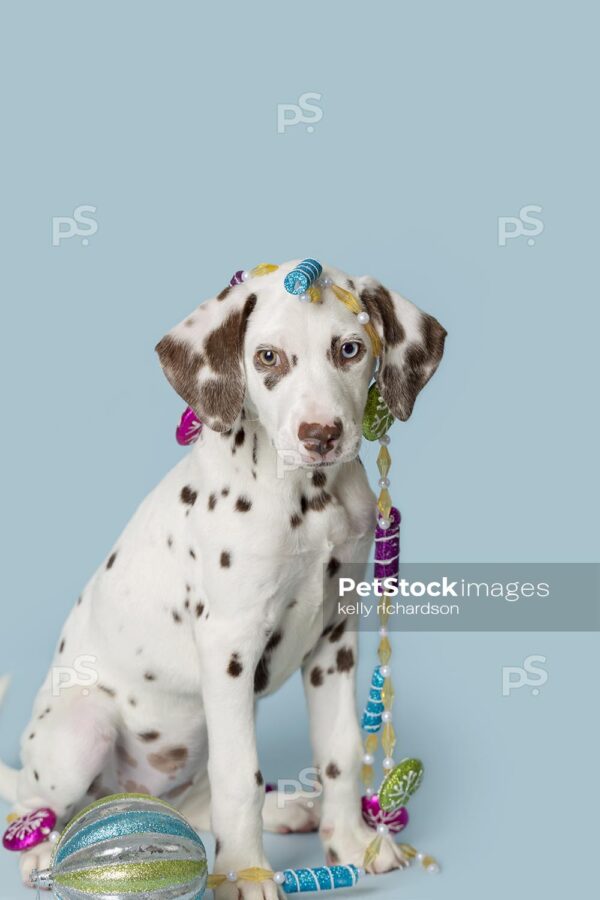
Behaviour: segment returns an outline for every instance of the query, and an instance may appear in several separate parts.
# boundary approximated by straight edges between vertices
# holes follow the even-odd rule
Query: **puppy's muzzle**
[[[341,419],[337,418],[330,424],[304,422],[300,424],[298,431],[298,438],[308,452],[317,454],[324,457],[334,449],[342,434],[343,428]]]

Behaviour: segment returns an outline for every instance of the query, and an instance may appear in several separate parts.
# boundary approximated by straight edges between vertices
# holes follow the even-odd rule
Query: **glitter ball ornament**
[[[207,879],[206,853],[201,839],[181,815],[166,803],[145,795],[123,794],[105,798],[80,812],[64,830],[55,846],[50,869],[32,873],[31,880],[34,886],[51,888],[58,900],[76,900],[109,897],[113,900],[168,900],[176,897],[182,900],[200,900],[204,893]]]
[[[408,823],[409,819],[409,814],[405,807],[401,807],[395,810],[388,812],[381,809],[378,794],[374,794],[370,796],[363,796],[361,800],[363,821],[370,827],[376,830],[378,825],[383,824],[387,826],[390,833],[394,834],[398,833],[404,829]]]

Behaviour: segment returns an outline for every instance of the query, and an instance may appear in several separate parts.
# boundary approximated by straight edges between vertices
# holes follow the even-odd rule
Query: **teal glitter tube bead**
[[[311,257],[304,260],[285,277],[284,281],[284,285],[289,294],[298,295],[306,293],[308,290],[322,274],[322,265]]]
[[[362,718],[361,723],[362,729],[368,733],[377,733],[381,729],[382,723],[382,715],[384,711],[384,705],[382,697],[382,690],[385,680],[378,665],[373,673],[369,695]]]
[[[284,892],[288,894],[333,890],[331,889],[353,887],[357,883],[359,876],[359,870],[353,865],[338,865],[313,868],[288,869],[283,872],[284,880],[281,885]]]

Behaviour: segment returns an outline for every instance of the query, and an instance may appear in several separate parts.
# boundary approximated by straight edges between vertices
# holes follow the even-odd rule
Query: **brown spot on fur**
[[[301,516],[297,514],[293,514],[290,518],[290,524],[292,528],[296,528],[302,524],[302,518]]]
[[[327,852],[327,861],[329,865],[335,865],[339,863],[340,859],[339,855],[336,850],[330,847]]]
[[[312,482],[313,486],[318,487],[322,487],[326,484],[327,478],[326,474],[324,472],[317,470],[312,475]]]
[[[325,775],[331,779],[336,779],[341,773],[340,769],[335,762],[330,762],[327,766],[325,770]]]
[[[58,654],[62,654],[65,648],[65,641],[64,637],[61,641],[58,652],[60,653]]]
[[[242,426],[235,434],[234,443],[235,447],[239,447],[242,446],[245,440],[245,431]]]
[[[167,539],[167,544],[169,548],[172,548],[173,544],[173,537],[171,536],[170,535]]]
[[[228,487],[224,487],[221,491],[221,495],[224,497],[226,497],[228,496],[230,492],[230,488]]]
[[[222,551],[220,557],[220,563],[221,567],[226,568],[231,567],[231,554],[227,551]]]
[[[155,348],[167,378],[174,388],[185,400],[191,407],[196,408],[198,401],[198,373],[205,364],[205,359],[203,355],[195,350],[187,341],[182,341],[170,335],[166,335]]]
[[[300,498],[300,503],[302,515],[306,513],[308,508],[308,501],[307,497],[303,494]]]
[[[331,496],[328,492],[323,490],[317,495],[308,501],[308,509],[315,511],[323,511],[332,500]]]
[[[116,695],[116,691],[113,689],[105,685],[101,684],[99,684],[98,689],[113,699]]]
[[[129,779],[122,785],[122,789],[127,793],[133,793],[137,794],[150,795],[151,792],[149,790],[146,786],[133,780]]]
[[[321,667],[315,666],[310,673],[310,681],[313,686],[316,687],[322,686],[323,682],[323,671]]]
[[[298,358],[296,354],[292,354],[291,360],[294,367],[296,366],[298,362]]]
[[[225,299],[227,297],[231,290],[231,286],[227,285],[217,296],[217,300],[221,301]]]
[[[198,602],[196,605],[195,609],[196,617],[200,618],[204,610],[204,605],[202,602]]]
[[[260,770],[255,771],[255,777],[256,783],[259,787],[264,785],[264,779],[262,774]]]
[[[209,496],[208,501],[208,510],[210,511],[214,510],[215,507],[217,502],[217,498],[215,493],[211,493]]]
[[[147,681],[151,682],[156,680],[156,675],[150,672],[146,672],[144,675],[144,679]]]
[[[254,465],[257,465],[257,447],[258,439],[256,431],[253,436],[252,459]]]
[[[195,504],[197,497],[197,491],[194,491],[188,484],[182,488],[180,496],[182,503],[192,506]]]
[[[243,666],[240,661],[238,653],[233,653],[229,662],[227,670],[228,674],[233,677],[239,677],[243,670]]]
[[[329,642],[334,643],[341,639],[346,629],[347,623],[347,619],[344,619],[336,625],[332,630],[329,636]]]
[[[166,774],[173,774],[185,767],[189,754],[188,748],[183,746],[170,747],[149,755],[147,758],[151,767]]]
[[[176,610],[172,610],[172,615],[174,622],[178,624],[182,622],[182,618],[178,611]]]
[[[137,700],[134,698],[130,697],[128,700],[129,705],[133,706],[131,707],[136,707],[137,705]]]
[[[337,654],[336,660],[337,672],[350,672],[354,665],[354,654],[352,648],[348,647],[341,647]]]
[[[106,569],[109,570],[112,568],[117,557],[117,552],[113,552],[108,559],[106,565]]]
[[[191,558],[195,560],[196,558],[196,554],[193,548],[189,548],[189,554]]]
[[[337,573],[341,567],[341,563],[335,557],[331,557],[327,565],[327,573],[329,577],[334,577]]]
[[[252,502],[248,498],[244,496],[240,496],[237,500],[235,506],[235,510],[241,512],[246,512],[250,510],[252,506]]]
[[[254,676],[254,689],[255,693],[262,693],[268,687],[270,676],[269,666],[273,652],[282,640],[282,631],[275,631],[268,640],[263,653],[256,668]]]
[[[138,738],[142,741],[146,743],[154,742],[160,738],[160,732],[155,730],[151,730],[146,732],[138,733]]]
[[[396,315],[392,298],[388,290],[382,284],[375,287],[365,288],[361,293],[360,298],[362,302],[374,323],[379,321],[383,327],[383,334],[387,347],[392,347],[402,342],[406,336],[404,328]]]

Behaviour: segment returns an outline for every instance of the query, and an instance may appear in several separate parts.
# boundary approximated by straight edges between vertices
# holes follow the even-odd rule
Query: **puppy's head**
[[[249,418],[259,418],[275,448],[305,466],[324,465],[355,458],[360,444],[362,419],[369,386],[378,364],[367,331],[330,288],[322,291],[322,303],[303,303],[284,289],[284,278],[296,263],[291,261],[268,274],[249,278],[246,282],[225,290],[199,307],[160,341],[156,348],[167,378],[183,399],[212,430],[225,431],[231,428],[245,406]],[[417,395],[440,363],[446,332],[436,319],[418,310],[413,304],[369,277],[354,278],[327,266],[324,273],[359,300],[379,336],[382,349],[377,376],[382,394],[395,417],[405,420],[410,416]]]

